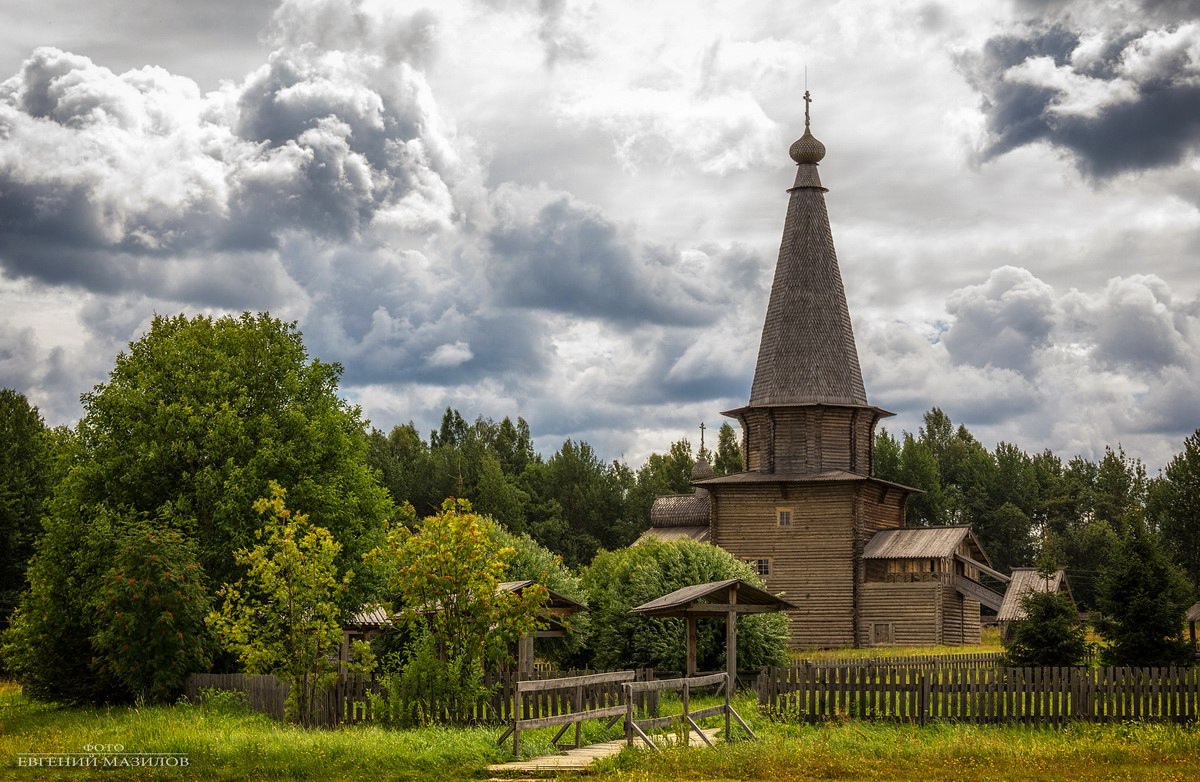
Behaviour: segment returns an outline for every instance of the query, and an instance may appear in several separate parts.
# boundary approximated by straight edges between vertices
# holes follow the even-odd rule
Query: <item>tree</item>
[[[140,524],[126,531],[120,539],[113,567],[106,574],[94,603],[99,628],[92,640],[101,671],[117,676],[139,700],[156,703],[169,702],[182,692],[188,674],[208,670],[211,660],[205,620],[210,607],[201,569],[195,558],[194,546],[177,531]]]
[[[738,577],[761,588],[762,583],[746,563],[740,562],[723,549],[689,540],[672,542],[652,540],[622,550],[600,553],[582,575],[582,583],[589,597],[589,621],[587,643],[593,667],[604,668],[652,667],[662,670],[684,670],[686,663],[685,622],[680,618],[649,618],[631,614],[629,609],[683,587]],[[738,659],[740,667],[751,668],[784,663],[787,658],[787,620],[783,614],[761,614],[740,618],[738,633]],[[701,670],[712,670],[724,666],[725,629],[722,621],[699,622],[697,662]]]
[[[311,524],[308,516],[286,508],[286,490],[272,482],[270,499],[260,498],[253,507],[268,520],[257,535],[259,543],[235,553],[234,559],[247,569],[246,576],[234,584],[223,584],[217,595],[224,600],[220,610],[209,613],[208,620],[225,646],[235,653],[250,673],[274,674],[290,686],[284,710],[287,718],[311,725],[316,695],[336,681],[342,636],[338,600],[349,588],[354,572],[347,570],[339,577],[336,563],[341,547],[326,529]],[[353,663],[354,672],[367,672],[375,662],[365,643],[359,643]]]
[[[49,495],[54,478],[54,465],[51,438],[36,407],[31,406],[23,395],[11,389],[0,389],[0,628],[4,628],[23,588],[27,566],[42,528],[43,503]]]
[[[1200,586],[1200,429],[1184,440],[1184,449],[1169,462],[1160,481],[1156,485],[1151,497],[1152,512],[1163,540],[1174,559],[1182,568],[1194,586]]]
[[[1021,603],[1025,616],[1012,624],[1010,640],[1005,644],[1005,657],[1008,664],[1014,666],[1042,667],[1073,666],[1081,664],[1088,652],[1086,635],[1075,607],[1069,598],[1059,592],[1030,592],[1022,598]]]
[[[718,443],[713,466],[715,477],[743,472],[743,455],[740,443],[733,427],[727,422],[723,422],[718,432]]]
[[[265,314],[236,317],[155,317],[149,332],[118,357],[108,381],[83,396],[84,414],[77,427],[70,468],[49,499],[45,531],[37,546],[38,566],[30,570],[29,610],[23,612],[22,642],[44,651],[21,656],[20,680],[40,682],[31,692],[41,697],[74,700],[81,692],[98,701],[133,697],[117,680],[100,676],[89,663],[97,653],[89,641],[104,629],[91,606],[126,528],[144,522],[175,530],[192,543],[210,588],[238,581],[245,571],[231,554],[253,544],[262,520],[253,510],[254,500],[267,494],[270,480],[289,487],[290,499],[340,543],[339,569],[361,564],[361,555],[382,541],[392,504],[367,463],[367,441],[360,411],[336,396],[340,367],[309,358],[297,329]],[[341,596],[341,609],[355,610],[379,585],[367,571]]]
[[[439,720],[445,715],[454,719],[487,693],[482,677],[487,665],[509,660],[519,636],[535,631],[547,594],[544,588],[529,588],[520,595],[496,589],[515,550],[498,544],[499,535],[493,520],[474,513],[468,500],[447,498],[440,514],[423,519],[416,532],[400,526],[391,532],[386,546],[374,553],[391,567],[391,585],[399,599],[401,620],[415,631],[417,640],[411,645],[400,669],[389,678],[390,704],[400,720],[423,723]]]
[[[1192,590],[1182,572],[1169,559],[1154,535],[1141,524],[1135,524],[1128,535],[1117,547],[1101,573],[1096,604],[1104,614],[1096,627],[1108,645],[1101,653],[1106,662],[1113,665],[1157,666],[1186,663],[1192,653],[1183,635],[1184,615],[1192,600]]]

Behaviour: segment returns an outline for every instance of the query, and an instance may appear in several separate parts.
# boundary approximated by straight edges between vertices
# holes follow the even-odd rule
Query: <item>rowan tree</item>
[[[181,693],[188,674],[207,670],[212,662],[205,623],[210,604],[193,545],[175,530],[142,525],[126,530],[119,544],[113,567],[105,574],[95,602],[98,630],[92,639],[100,669],[119,678],[139,700],[155,703],[170,702]]]
[[[528,588],[521,595],[497,590],[515,549],[499,544],[496,525],[490,518],[474,513],[468,500],[447,499],[441,513],[426,518],[413,530],[400,525],[390,533],[387,545],[375,553],[391,570],[391,584],[400,604],[399,619],[409,627],[415,638],[403,659],[393,661],[393,675],[389,680],[396,720],[425,723],[439,719],[443,715],[456,716],[487,693],[482,679],[486,667],[510,660],[519,637],[535,630],[548,593],[541,587]]]
[[[244,578],[233,584],[224,584],[217,594],[224,601],[219,609],[208,614],[208,622],[228,649],[234,652],[250,673],[274,674],[290,686],[285,706],[287,718],[310,725],[317,695],[336,681],[339,663],[338,656],[342,639],[339,598],[349,590],[354,571],[340,573],[336,563],[341,547],[326,529],[311,524],[307,515],[287,509],[285,489],[272,482],[271,497],[258,499],[253,508],[267,519],[264,526],[256,535],[260,542],[235,553],[234,559],[247,570]],[[375,661],[366,643],[355,646],[351,669],[358,674],[370,671]]]

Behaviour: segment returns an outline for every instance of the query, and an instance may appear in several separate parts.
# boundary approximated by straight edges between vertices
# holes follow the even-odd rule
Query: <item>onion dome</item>
[[[798,164],[817,164],[824,158],[826,151],[824,145],[812,135],[810,128],[810,107],[812,99],[810,92],[806,90],[804,98],[806,104],[805,113],[805,131],[802,137],[793,143],[789,150],[790,157]]]
[[[696,461],[693,467],[691,475],[693,482],[713,478],[715,474],[712,466],[702,457]]]

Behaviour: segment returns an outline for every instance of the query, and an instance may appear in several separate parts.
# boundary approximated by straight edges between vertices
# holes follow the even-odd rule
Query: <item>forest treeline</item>
[[[908,500],[906,523],[910,526],[970,524],[998,570],[1045,564],[1067,567],[1072,589],[1081,609],[1093,608],[1097,574],[1112,552],[1138,527],[1155,533],[1195,585],[1200,581],[1200,433],[1192,435],[1162,473],[1151,478],[1141,460],[1126,455],[1118,444],[1096,462],[1078,456],[1065,460],[1048,450],[1030,453],[1007,441],[990,450],[937,407],[926,413],[918,433],[878,431],[875,452],[875,477],[922,490]],[[602,462],[587,443],[568,440],[548,458],[535,452],[526,420],[478,418],[469,424],[457,410],[447,408],[439,428],[423,438],[412,423],[370,433],[369,459],[395,500],[412,502],[419,514],[433,512],[446,496],[463,496],[514,532],[528,534],[574,567],[588,563],[598,550],[628,546],[648,527],[650,509],[655,496],[691,491],[691,470],[699,456],[687,438],[676,441],[635,470],[620,461]],[[704,454],[718,476],[741,470],[741,451],[736,430],[726,422],[719,430],[716,451]]]

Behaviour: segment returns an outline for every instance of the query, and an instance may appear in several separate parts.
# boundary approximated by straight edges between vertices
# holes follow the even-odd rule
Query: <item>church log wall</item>
[[[855,545],[853,528],[847,521],[855,511],[856,487],[851,484],[773,484],[765,486],[727,488],[719,493],[720,519],[714,526],[712,542],[743,560],[768,559],[770,571],[764,579],[767,589],[802,607],[788,614],[791,634],[790,644],[797,649],[854,645],[854,609]],[[783,507],[792,510],[791,527],[779,527],[777,511]]]

